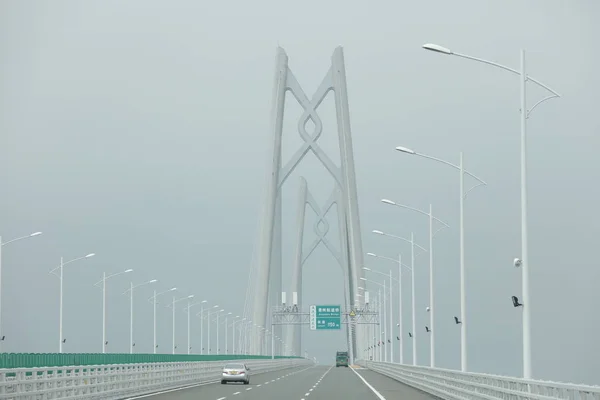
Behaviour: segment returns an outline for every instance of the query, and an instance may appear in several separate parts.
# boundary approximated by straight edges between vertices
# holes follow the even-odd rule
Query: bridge
[[[252,265],[244,311],[236,316],[216,305],[209,306],[191,296],[173,297],[173,335],[171,355],[158,350],[155,327],[152,354],[136,354],[132,322],[130,330],[130,354],[107,354],[108,341],[103,327],[102,354],[69,354],[63,352],[62,297],[60,319],[59,354],[0,354],[0,399],[212,399],[216,400],[237,399],[412,399],[600,399],[600,387],[536,380],[532,378],[529,336],[527,234],[524,228],[523,259],[515,259],[515,265],[523,271],[524,287],[522,296],[512,296],[514,307],[523,311],[523,378],[468,372],[464,288],[464,270],[462,216],[463,201],[469,191],[463,188],[463,176],[468,175],[478,182],[473,188],[487,184],[483,180],[463,169],[462,162],[457,166],[400,146],[397,150],[441,162],[459,170],[461,178],[461,314],[454,319],[461,330],[461,371],[435,367],[435,303],[433,290],[429,292],[429,324],[422,330],[415,325],[415,274],[411,274],[412,324],[405,330],[402,301],[409,299],[402,291],[393,296],[393,288],[402,288],[403,271],[413,271],[416,251],[429,254],[430,285],[433,289],[433,248],[434,226],[449,227],[434,215],[431,206],[427,212],[384,199],[383,203],[415,211],[428,217],[430,229],[429,247],[416,244],[413,236],[401,237],[379,231],[372,232],[410,243],[410,262],[367,253],[396,263],[398,274],[394,277],[365,267],[362,243],[343,50],[340,46],[333,53],[331,65],[315,94],[307,96],[288,65],[288,56],[282,48],[277,48],[272,125],[271,161],[256,263]],[[282,187],[309,151],[315,155],[334,182],[329,199],[321,206],[311,193],[306,179],[300,178],[294,260],[291,264],[291,282],[283,283],[282,240]],[[343,300],[329,304],[306,304],[303,300],[303,266],[317,247],[322,245],[331,253],[342,272],[344,293]],[[302,354],[302,325],[316,331],[342,330],[351,360],[348,368],[322,364],[308,354]],[[341,165],[336,165],[317,143],[324,127],[317,108],[330,91],[334,95]],[[304,111],[297,126],[304,143],[286,164],[282,159],[283,121],[287,94],[292,94]],[[425,45],[426,49],[498,66],[520,75],[523,86],[528,80],[548,90],[550,95],[529,108],[524,102],[521,107],[522,131],[524,135],[527,117],[541,102],[559,96],[552,89],[519,71],[480,59],[458,54],[437,45]],[[250,369],[250,384],[222,384],[221,377],[223,365],[228,362],[245,363]],[[188,340],[186,351],[178,350],[175,339],[175,307],[180,302],[187,304]],[[199,351],[193,349],[190,334],[190,308],[199,305],[201,324]],[[316,239],[306,247],[304,241],[307,209],[318,215],[314,228]],[[329,225],[326,219],[336,205],[339,239],[336,244],[328,238]],[[416,340],[429,340],[430,361],[418,363]],[[68,263],[92,257],[94,253],[59,264],[53,271],[62,280],[63,267]],[[367,278],[367,271],[384,275],[386,279],[380,283]],[[108,279],[132,270],[105,275],[98,284],[103,290]],[[149,300],[156,306],[158,297],[177,290],[173,288],[153,295]],[[156,282],[152,280],[130,287],[127,293],[133,298],[134,288]],[[393,310],[395,297],[400,301],[398,321]],[[306,127],[310,120],[316,128],[310,134]],[[397,323],[400,336],[390,335]],[[413,357],[403,356],[410,344]],[[37,232],[1,244],[41,234]]]

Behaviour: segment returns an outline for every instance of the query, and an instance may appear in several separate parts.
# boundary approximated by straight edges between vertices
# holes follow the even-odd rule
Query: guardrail
[[[191,387],[207,383],[220,381],[224,361],[192,362],[177,362],[80,366],[39,367],[35,368],[0,369],[0,399],[15,400],[78,399],[117,400],[172,389]],[[238,360],[245,363],[251,370],[250,380],[254,374],[306,365],[312,365],[312,361],[300,358],[281,358],[273,360],[262,359]]]
[[[478,373],[467,373],[453,370],[407,365],[368,361],[357,361],[359,365],[421,390],[445,400],[494,400],[499,399],[522,400],[554,400],[558,399],[581,400],[600,400],[600,386],[592,386],[534,380]]]
[[[141,353],[137,354],[119,353],[0,353],[0,369],[9,368],[21,368],[67,366],[94,365],[117,364],[134,364],[164,362],[184,362],[209,361],[264,359],[271,359],[271,356],[252,355],[210,354],[212,355],[184,354],[147,354]],[[301,358],[303,357],[281,356],[275,356],[276,359],[285,358]]]

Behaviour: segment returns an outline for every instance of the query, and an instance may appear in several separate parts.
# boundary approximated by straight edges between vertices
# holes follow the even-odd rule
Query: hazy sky
[[[600,233],[600,220],[595,212],[600,196],[595,184],[600,178],[596,97],[600,82],[594,38],[600,35],[596,22],[600,5],[590,0],[420,2],[312,0],[287,4],[271,0],[245,2],[155,1],[1,1],[0,7],[0,233],[4,241],[39,230],[44,235],[2,247],[2,299],[4,350],[15,352],[58,352],[58,280],[47,272],[61,261],[95,252],[97,257],[65,268],[64,324],[67,352],[101,352],[101,292],[92,285],[106,273],[132,268],[134,272],[108,282],[108,351],[128,352],[129,299],[121,294],[131,282],[159,279],[156,289],[181,288],[180,296],[192,294],[237,315],[242,312],[265,187],[275,49],[278,44],[287,50],[292,70],[307,93],[312,94],[327,71],[334,48],[342,44],[345,53],[364,250],[394,258],[400,252],[408,259],[408,246],[370,233],[374,228],[405,237],[413,231],[418,242],[427,248],[427,219],[421,215],[383,205],[381,197],[424,209],[432,202],[435,215],[452,226],[435,237],[437,361],[439,367],[459,368],[459,330],[451,318],[459,313],[458,270],[458,172],[435,163],[393,151],[399,144],[455,163],[463,150],[467,169],[489,182],[467,198],[466,211],[469,370],[514,375],[521,375],[521,309],[512,308],[510,295],[520,295],[520,272],[511,265],[520,252],[519,173],[519,82],[512,74],[466,60],[427,52],[419,46],[429,42],[519,68],[519,48],[526,48],[528,72],[563,95],[537,108],[529,121],[530,264],[534,377],[599,384],[597,283],[600,278],[595,245]],[[308,156],[284,187],[284,265],[291,265],[298,179],[304,175],[317,200],[325,202],[334,184],[313,156]],[[342,302],[341,272],[323,246],[305,264],[305,304]],[[138,351],[152,352],[151,286],[135,292],[135,336]],[[305,334],[304,348],[325,362],[345,343],[342,332],[312,332]],[[320,142],[334,160],[339,160],[333,103],[330,95],[319,111],[326,127]],[[289,95],[285,129],[284,160],[302,143],[295,129],[301,109]],[[427,256],[417,266],[418,325],[423,331],[427,320]],[[159,312],[159,350],[171,350],[171,315],[164,297]],[[185,352],[185,312],[177,307],[177,344]],[[405,332],[410,324],[409,275],[405,274]],[[386,272],[395,264],[366,257],[369,267]],[[429,360],[428,344],[421,333],[419,358]],[[199,318],[193,318],[194,348],[199,349]],[[546,94],[531,85],[530,105]],[[307,242],[311,242],[313,217],[309,212]],[[409,342],[404,351],[408,362],[411,351]]]

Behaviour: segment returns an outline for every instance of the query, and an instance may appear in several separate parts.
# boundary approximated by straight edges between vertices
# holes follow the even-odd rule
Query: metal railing
[[[514,400],[554,400],[558,399],[579,400],[600,400],[600,386],[590,386],[548,381],[532,380],[503,376],[478,373],[467,373],[454,370],[368,361],[358,361],[357,364],[440,398],[444,400],[495,400],[499,399]]]
[[[12,369],[0,369],[0,399],[21,400],[71,399],[83,400],[91,399],[106,400],[116,400],[172,389],[197,386],[204,383],[219,382],[223,366],[228,361],[209,361],[207,362],[179,362],[101,365],[91,366],[22,368]],[[293,359],[257,360],[237,360],[246,364],[251,370],[251,379],[253,374],[313,364],[311,360],[294,358]]]

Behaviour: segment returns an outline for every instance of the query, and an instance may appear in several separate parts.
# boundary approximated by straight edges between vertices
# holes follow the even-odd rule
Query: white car
[[[221,384],[225,384],[229,382],[242,382],[247,386],[250,382],[249,372],[251,370],[245,364],[241,363],[229,363],[224,366],[222,374]]]

